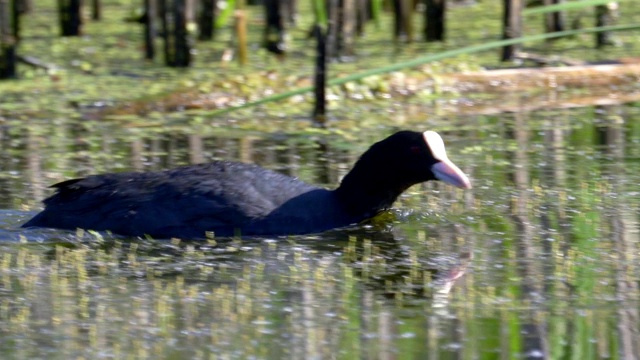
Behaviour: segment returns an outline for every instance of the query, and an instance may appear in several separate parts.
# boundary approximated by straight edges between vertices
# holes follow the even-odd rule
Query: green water
[[[34,123],[7,121],[2,129],[0,220],[0,357],[5,358],[69,358],[356,359],[504,359],[509,358],[634,359],[640,351],[639,314],[640,248],[640,106],[622,106],[444,118],[425,114],[370,115],[377,126],[350,127],[360,116],[333,122],[331,131],[309,130],[307,122],[295,119],[260,119],[280,131],[256,131],[248,121],[205,119],[196,123],[177,118],[171,126],[139,127],[112,122],[73,119]],[[37,211],[39,200],[51,192],[46,186],[64,179],[97,172],[158,169],[219,158],[254,162],[318,184],[335,184],[365,148],[399,128],[439,130],[447,145],[450,158],[471,176],[474,188],[465,192],[436,182],[413,187],[397,202],[394,210],[372,224],[315,235],[284,238],[240,238],[228,243],[120,239],[105,234],[19,229],[19,225]]]

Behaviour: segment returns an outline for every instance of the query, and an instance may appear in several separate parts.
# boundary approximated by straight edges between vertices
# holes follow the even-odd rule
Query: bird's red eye
[[[421,148],[418,146],[412,146],[411,145],[410,150],[413,154],[420,154],[421,152]]]

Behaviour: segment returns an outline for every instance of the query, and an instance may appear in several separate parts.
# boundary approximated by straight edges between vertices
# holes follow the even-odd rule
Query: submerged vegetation
[[[509,357],[565,357],[576,353],[585,358],[628,358],[629,350],[635,352],[639,302],[638,231],[640,204],[637,193],[640,134],[638,105],[621,107],[565,110],[453,118],[446,132],[452,154],[474,178],[474,190],[466,193],[433,183],[415,188],[401,198],[392,216],[371,225],[317,235],[280,238],[234,238],[230,243],[114,238],[106,234],[44,230],[17,231],[11,228],[30,217],[22,211],[7,215],[0,231],[2,252],[0,316],[3,339],[0,352],[17,357],[57,356],[170,358],[174,356],[243,358],[376,357],[391,353],[401,358],[413,358],[426,353],[469,358],[499,354]],[[291,137],[287,142],[264,135],[238,153],[228,145],[229,157],[248,157],[254,161],[290,154],[293,163],[269,163],[307,179],[313,179],[318,165],[310,163],[317,153],[309,139]],[[340,171],[351,154],[348,145],[332,142],[328,168]],[[113,166],[117,151],[83,159],[94,168]],[[378,132],[362,131],[358,144]],[[144,150],[143,155],[171,160]],[[460,126],[473,121],[473,129]],[[205,144],[218,139],[205,136]],[[205,156],[214,149],[204,146]],[[127,164],[126,156],[117,161]]]
[[[22,211],[3,212],[0,230],[2,256],[0,304],[1,352],[11,358],[47,356],[83,357],[225,357],[230,358],[377,357],[386,352],[409,358],[426,353],[473,358],[479,354],[515,356],[542,354],[560,358],[576,352],[588,358],[624,358],[636,348],[638,293],[638,183],[640,148],[639,106],[631,104],[626,106],[544,111],[506,115],[459,116],[427,125],[445,129],[451,153],[474,178],[474,190],[465,193],[435,184],[414,188],[401,198],[392,217],[370,226],[312,236],[281,238],[238,238],[229,243],[113,238],[107,234],[16,229],[30,215]],[[95,122],[80,130],[72,119],[45,144],[20,146],[21,136],[13,135],[15,165],[5,171],[3,186],[11,191],[2,208],[15,208],[41,199],[36,185],[54,181],[36,177],[35,169],[47,176],[137,168],[148,169],[189,162],[198,154],[204,158],[248,159],[318,183],[319,158],[327,157],[328,183],[335,183],[353,156],[382,130],[362,130],[346,144],[340,137],[279,135],[249,131],[220,130],[200,133],[203,146],[185,150],[194,144],[183,127],[124,129]],[[313,140],[330,140],[328,152],[321,153]],[[382,125],[391,116],[378,113],[376,120]],[[64,141],[75,127],[71,144]],[[67,148],[84,149],[77,153],[65,152]]]

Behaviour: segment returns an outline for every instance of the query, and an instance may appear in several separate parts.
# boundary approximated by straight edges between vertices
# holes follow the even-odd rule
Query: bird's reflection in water
[[[201,271],[203,267],[211,268],[209,281],[220,284],[233,284],[248,272],[253,276],[262,276],[264,280],[277,282],[276,278],[305,278],[304,272],[312,273],[319,270],[328,271],[333,278],[341,279],[347,271],[349,278],[362,285],[362,291],[371,291],[382,298],[392,299],[403,298],[432,298],[434,308],[444,308],[447,304],[449,293],[457,280],[464,275],[473,255],[469,249],[453,248],[431,250],[426,246],[415,245],[410,234],[388,224],[383,226],[377,225],[360,225],[326,232],[317,235],[273,238],[250,237],[220,238],[208,241],[196,240],[178,240],[128,239],[103,233],[79,231],[71,232],[51,244],[70,249],[85,247],[98,248],[104,252],[117,254],[121,262],[121,271],[131,271],[132,276],[139,276],[140,267],[131,270],[131,257],[135,254],[136,261],[144,264],[144,269],[159,278],[184,277],[186,283],[198,283],[202,281]],[[448,236],[437,234],[438,225],[428,231],[439,240]],[[50,255],[53,259],[59,250],[51,249]],[[450,232],[450,227],[441,232]]]
[[[400,229],[392,227],[382,230],[373,226],[358,226],[324,233],[321,241],[310,241],[302,243],[319,252],[340,254],[344,264],[352,269],[355,276],[361,280],[367,287],[389,298],[412,296],[433,298],[435,307],[443,307],[456,280],[464,275],[472,258],[472,252],[467,249],[455,251],[432,251],[420,257],[408,240],[408,235]]]

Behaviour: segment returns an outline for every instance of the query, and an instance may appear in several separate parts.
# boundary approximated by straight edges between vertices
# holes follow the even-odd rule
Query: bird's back
[[[46,209],[23,226],[50,227],[68,229],[82,228],[96,230],[109,230],[115,233],[134,236],[148,235],[161,238],[176,237],[204,237],[206,230],[225,236],[232,235],[237,231],[248,233],[261,233],[261,227],[273,225],[263,221],[292,199],[311,191],[330,192],[255,165],[225,161],[182,167],[167,171],[143,173],[120,173],[90,176],[85,178],[66,181],[53,186],[59,191],[44,201]]]

